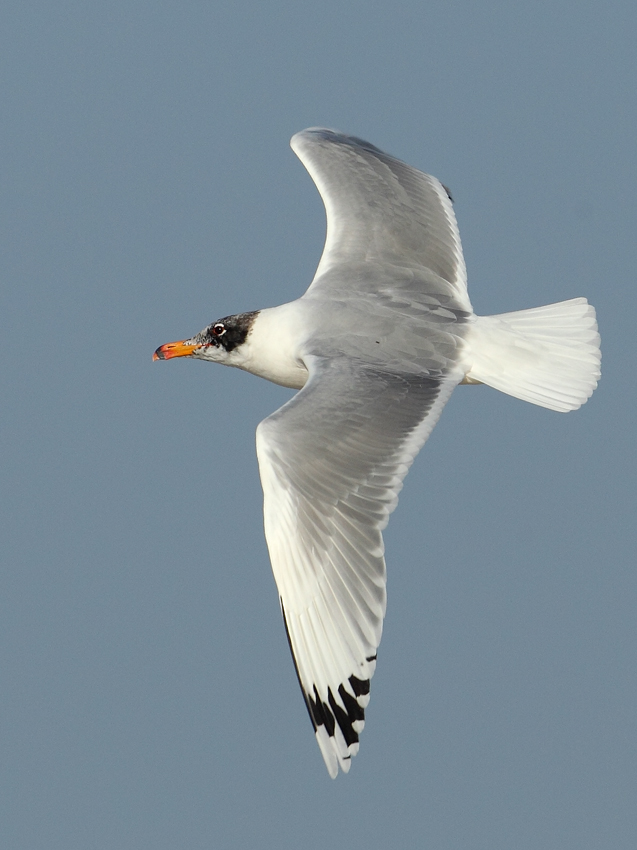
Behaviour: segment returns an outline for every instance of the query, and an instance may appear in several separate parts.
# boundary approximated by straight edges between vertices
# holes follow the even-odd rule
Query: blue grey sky
[[[5,0],[0,14],[1,144],[2,508],[0,843],[7,850],[164,850],[202,848],[508,850],[633,850],[637,833],[635,492],[636,50],[637,7],[631,2],[415,0],[291,2],[37,2]],[[585,408],[565,416],[481,388],[459,387],[413,468],[386,533],[389,604],[361,749],[348,776],[330,781],[317,748],[289,655],[262,531],[261,494],[254,448],[254,427],[292,393],[246,374],[195,361],[150,362],[158,344],[189,336],[217,317],[296,299],[312,279],[324,239],[324,209],[310,179],[287,145],[294,131],[324,124],[359,136],[441,179],[453,192],[476,312],[502,312],[585,295],[597,307],[603,347],[602,383]]]

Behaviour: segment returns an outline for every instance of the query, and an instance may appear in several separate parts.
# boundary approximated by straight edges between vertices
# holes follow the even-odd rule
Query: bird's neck
[[[258,311],[246,340],[233,354],[236,355],[227,363],[283,386],[299,389],[305,385],[308,377],[308,372],[301,358],[302,344],[305,336],[303,332],[302,309],[298,301]]]

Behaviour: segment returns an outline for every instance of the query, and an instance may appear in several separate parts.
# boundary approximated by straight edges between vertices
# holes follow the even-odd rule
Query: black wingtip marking
[[[332,689],[328,687],[328,703],[322,701],[315,684],[313,690],[313,696],[307,693],[302,683],[293,649],[284,606],[280,598],[281,609],[287,638],[297,677],[315,733],[319,726],[324,726],[329,737],[334,737],[337,723],[348,746],[359,742],[359,735],[353,728],[353,723],[365,720],[365,710],[358,702],[356,697],[369,694],[370,690],[370,679],[362,680],[353,675],[348,680],[353,691],[354,696],[346,690],[344,684],[339,685],[338,694],[344,706],[338,704],[333,694]],[[376,660],[376,656],[371,656],[366,661]]]
[[[358,710],[363,715],[360,717],[350,718],[349,713],[338,704],[333,695],[331,688],[328,688],[328,700],[334,716],[340,728],[347,745],[350,746],[359,741],[358,733],[354,730],[352,725],[355,719],[364,719],[364,712],[355,700],[350,697],[356,705]],[[339,688],[339,695],[342,688],[342,684]]]
[[[316,730],[319,725],[324,725],[329,736],[333,737],[335,732],[336,720],[338,720],[330,710],[330,706],[322,701],[315,685],[314,688],[314,695],[315,699],[308,697],[309,703],[311,706],[311,713],[313,716],[313,722]],[[331,690],[328,689],[330,698],[333,700]]]
[[[353,675],[349,677],[349,682],[354,692],[355,696],[367,695],[370,691],[370,679],[362,680]]]

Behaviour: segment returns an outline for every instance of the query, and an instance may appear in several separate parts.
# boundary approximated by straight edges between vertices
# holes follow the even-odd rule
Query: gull
[[[326,209],[327,237],[313,282],[300,299],[275,307],[220,318],[191,338],[160,346],[153,356],[160,361],[182,356],[233,366],[300,392],[257,427],[256,445],[264,499],[264,528],[286,632],[299,683],[329,776],[349,771],[364,724],[386,607],[386,572],[382,533],[396,504],[405,476],[457,384],[485,384],[518,398],[562,413],[579,408],[592,394],[600,375],[600,349],[594,308],[581,297],[541,307],[491,316],[476,316],[469,301],[465,266],[451,195],[442,183],[360,139],[324,128],[309,128],[293,136],[291,145],[317,186]]]

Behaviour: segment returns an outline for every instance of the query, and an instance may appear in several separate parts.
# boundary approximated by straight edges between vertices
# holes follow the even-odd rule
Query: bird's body
[[[460,240],[449,192],[437,181],[358,139],[319,128],[296,134],[291,145],[310,172],[325,202],[328,224],[326,244],[315,278],[304,296],[289,304],[220,319],[189,340],[160,347],[154,357],[190,356],[234,366],[301,392],[258,426],[257,450],[264,493],[265,530],[288,638],[305,700],[330,776],[349,769],[351,756],[357,752],[386,606],[382,533],[412,461],[428,436],[453,390],[458,383],[487,383],[510,394],[556,410],[576,409],[591,395],[599,376],[599,341],[593,308],[583,298],[495,317],[476,317],[469,300]]]

